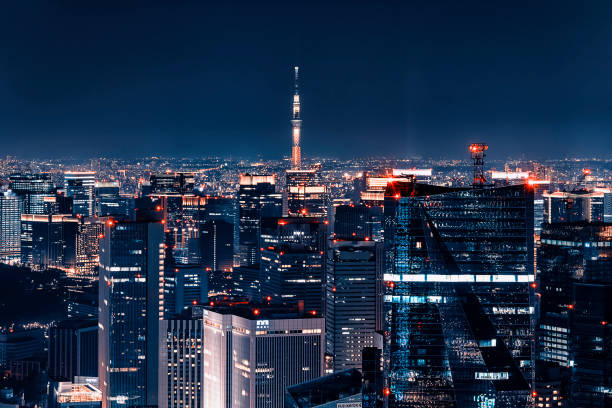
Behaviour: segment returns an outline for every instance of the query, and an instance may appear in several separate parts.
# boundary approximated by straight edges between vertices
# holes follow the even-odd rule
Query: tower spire
[[[294,70],[295,79],[294,88],[295,88],[293,97],[292,114],[291,122],[292,126],[292,138],[293,142],[292,149],[292,169],[299,169],[301,166],[301,149],[300,145],[301,127],[300,103],[300,99],[298,83],[299,77],[299,67],[295,65]]]

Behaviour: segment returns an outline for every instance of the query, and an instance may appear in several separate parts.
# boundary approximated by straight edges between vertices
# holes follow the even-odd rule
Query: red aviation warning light
[[[486,180],[484,173],[484,158],[486,155],[485,153],[488,149],[488,145],[485,143],[473,143],[469,145],[469,149],[473,162],[474,167],[474,171],[473,186],[476,187],[482,186],[485,184]]]
[[[584,175],[587,176],[591,175],[591,170],[587,168],[585,168],[582,170]]]

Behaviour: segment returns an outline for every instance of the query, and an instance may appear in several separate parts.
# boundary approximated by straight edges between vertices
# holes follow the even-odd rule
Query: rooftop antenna
[[[473,187],[481,187],[485,184],[486,180],[484,169],[484,159],[486,155],[485,153],[488,149],[488,145],[485,143],[471,143],[469,148],[473,162]]]

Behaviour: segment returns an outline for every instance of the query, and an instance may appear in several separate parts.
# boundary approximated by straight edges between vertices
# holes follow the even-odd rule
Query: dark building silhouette
[[[74,381],[74,376],[80,376],[97,377],[98,335],[98,320],[70,319],[58,323],[49,329],[48,373],[50,378],[57,381]]]

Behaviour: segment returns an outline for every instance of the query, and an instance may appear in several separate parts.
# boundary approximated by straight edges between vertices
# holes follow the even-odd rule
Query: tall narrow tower
[[[300,169],[301,165],[301,149],[300,144],[301,128],[300,103],[300,99],[298,85],[299,71],[299,67],[294,67],[295,73],[295,79],[293,100],[291,124],[292,124],[292,137],[293,141],[292,152],[292,169]]]

